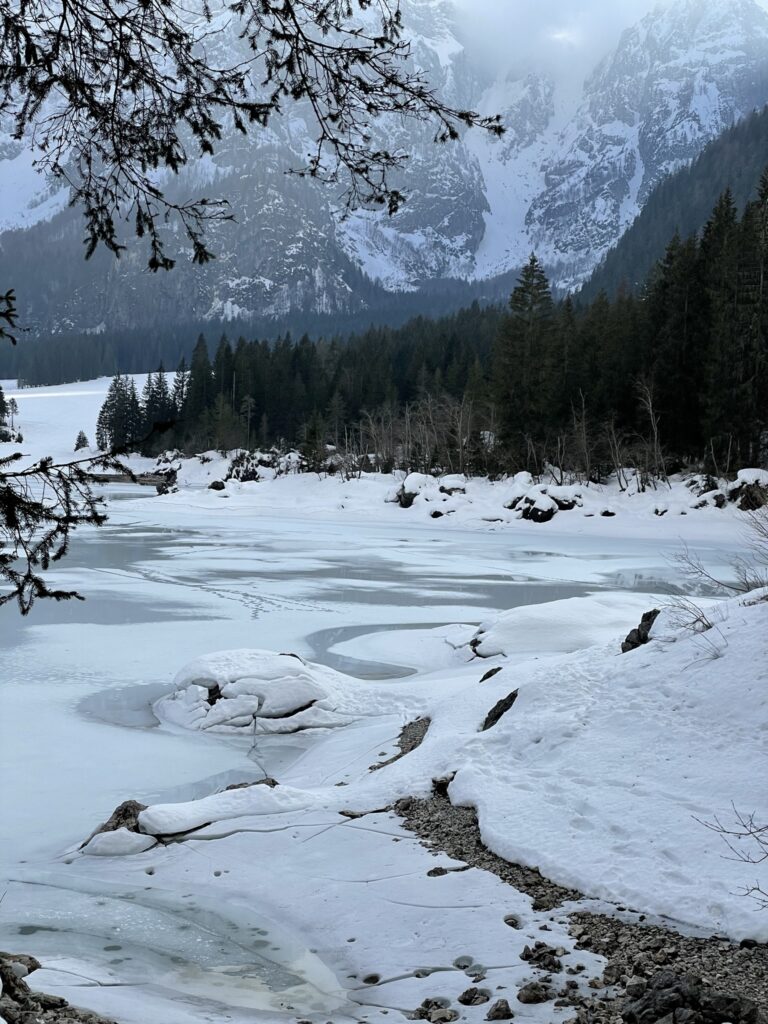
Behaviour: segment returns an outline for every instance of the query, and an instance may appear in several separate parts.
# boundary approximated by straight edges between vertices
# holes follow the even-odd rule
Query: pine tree
[[[157,418],[157,413],[156,392],[154,375],[150,372],[147,377],[143,390],[142,389],[141,403],[143,411],[143,425],[142,434],[146,436],[151,434],[155,422]]]
[[[142,441],[144,422],[143,411],[136,390],[135,382],[132,378],[118,374],[112,381],[97,420],[96,439],[97,446],[103,451],[120,450],[136,446]]]
[[[102,451],[109,451],[113,445],[113,431],[117,415],[118,397],[121,384],[121,377],[117,375],[112,379],[103,404],[98,415],[96,429],[96,445]]]
[[[173,399],[169,387],[166,373],[162,362],[161,362],[156,373],[155,380],[157,412],[157,418],[156,423],[163,425],[170,423],[176,419]]]
[[[181,421],[185,416],[189,382],[189,372],[187,368],[186,360],[183,356],[179,363],[174,379],[171,397],[174,418]]]
[[[145,435],[143,411],[137,391],[134,378],[125,378],[127,383],[125,397],[125,418],[124,435],[119,447],[134,447],[142,441]]]
[[[578,328],[576,314],[572,298],[568,294],[557,313],[555,327],[553,333],[551,355],[549,370],[549,390],[553,413],[559,425],[565,424],[569,419],[573,400],[578,390],[576,368],[579,358],[578,347]]]
[[[510,298],[509,313],[500,330],[495,352],[493,378],[498,401],[502,430],[507,440],[516,435],[536,433],[546,413],[553,338],[555,324],[554,307],[548,280],[535,254],[531,255]]]
[[[233,406],[234,360],[232,349],[226,335],[222,335],[214,359],[212,368],[215,391],[217,395],[223,395],[229,404]]]
[[[207,344],[203,335],[200,335],[193,351],[185,406],[185,420],[188,426],[193,428],[201,422],[204,415],[213,405],[215,394],[212,371]]]
[[[74,448],[74,451],[79,451],[89,447],[89,442],[87,437],[84,431],[80,430],[77,436]]]
[[[654,398],[663,415],[665,441],[678,454],[694,460],[701,456],[700,428],[701,414],[701,395],[704,384],[702,338],[706,338],[705,299],[698,248],[695,237],[683,242],[676,234],[667,248],[664,259],[658,264],[651,284],[646,293],[646,311],[649,328],[648,340]]]
[[[739,327],[734,383],[739,395],[734,426],[743,460],[751,465],[760,463],[762,437],[768,425],[768,168],[762,175],[756,199],[747,206],[740,227],[738,285]]]
[[[230,403],[222,393],[216,396],[213,408],[209,410],[205,417],[209,425],[208,434],[213,447],[223,453],[240,446],[244,438],[245,431],[242,423],[231,407]]]
[[[706,340],[702,422],[704,436],[715,470],[725,472],[733,458],[738,458],[734,433],[734,423],[739,397],[736,393],[734,357],[738,349],[739,316],[738,293],[738,227],[737,214],[731,193],[728,189],[720,198],[704,230],[701,243],[701,252],[706,300],[707,334]]]

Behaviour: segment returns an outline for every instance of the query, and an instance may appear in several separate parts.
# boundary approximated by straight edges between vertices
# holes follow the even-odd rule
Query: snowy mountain
[[[623,35],[616,51],[603,62],[585,84],[583,100],[575,116],[558,138],[557,152],[543,165],[545,187],[525,214],[529,238],[561,282],[572,284],[580,282],[629,225],[654,187],[672,171],[689,162],[706,143],[768,99],[768,15],[751,0],[702,3],[698,0],[684,0],[666,10],[656,10]]]
[[[29,153],[10,142],[0,143],[0,281],[11,280],[21,297],[26,318],[40,329],[75,330],[282,316],[293,310],[338,314],[374,308],[387,293],[418,292],[427,282],[461,279],[480,282],[516,269],[535,248],[561,288],[579,285],[632,222],[652,189],[666,174],[690,161],[712,138],[768,99],[768,13],[754,0],[680,0],[658,7],[622,35],[615,50],[575,90],[568,78],[520,67],[497,76],[462,37],[452,0],[406,0],[403,13],[414,60],[450,104],[503,114],[507,134],[496,141],[475,130],[455,145],[435,146],[427,127],[389,122],[378,129],[388,145],[411,153],[403,180],[410,202],[393,218],[361,211],[342,219],[333,189],[284,175],[285,168],[300,164],[313,128],[301,107],[249,140],[227,138],[215,158],[199,161],[172,186],[181,195],[228,196],[238,219],[212,233],[218,259],[203,271],[180,262],[171,276],[146,275],[144,253],[133,248],[118,263],[104,254],[85,265],[80,258],[82,229],[77,211],[65,209],[66,197],[33,174]]]

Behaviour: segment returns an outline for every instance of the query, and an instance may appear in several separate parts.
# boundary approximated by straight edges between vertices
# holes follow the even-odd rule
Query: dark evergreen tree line
[[[506,311],[477,305],[443,320],[417,319],[402,329],[374,328],[345,342],[283,338],[274,344],[222,337],[212,357],[204,336],[199,337],[188,368],[183,360],[170,387],[161,371],[151,376],[140,400],[129,378],[115,377],[103,415],[98,443],[120,444],[152,434],[144,449],[153,452],[172,444],[189,451],[263,446],[284,440],[322,458],[329,445],[377,455],[381,464],[492,472],[566,465],[594,478],[606,470],[639,463],[653,476],[677,464],[701,465],[722,474],[739,465],[765,463],[768,434],[768,171],[741,217],[730,191],[723,193],[700,236],[674,237],[639,294],[598,295],[592,302],[554,301],[546,275],[534,255],[524,269]],[[160,435],[154,425],[174,421],[172,433]]]
[[[513,462],[536,468],[546,462],[627,465],[627,449],[641,441],[650,470],[665,469],[661,448],[673,463],[699,464],[724,474],[737,465],[760,465],[768,455],[768,172],[764,173],[756,196],[740,217],[731,191],[725,190],[700,235],[673,238],[639,295],[620,294],[611,301],[604,292],[576,309],[569,298],[555,307],[544,273],[533,255],[511,297],[510,310],[498,337],[492,367],[492,380],[499,411],[500,435]]]
[[[151,375],[142,396],[138,395],[131,378],[119,374],[113,381],[100,416],[97,446],[106,448],[140,440],[152,432],[153,424],[175,420],[174,431],[159,436],[156,430],[143,447],[150,453],[174,445],[190,450],[268,445],[280,440],[296,444],[326,434],[338,440],[344,428],[385,403],[398,408],[428,391],[462,397],[470,377],[482,376],[482,364],[487,364],[502,315],[498,308],[474,305],[469,309],[437,321],[420,318],[400,330],[380,326],[348,341],[311,341],[306,335],[296,342],[288,336],[275,342],[237,340],[234,345],[223,335],[211,357],[208,342],[200,335],[188,363],[183,358],[170,385],[162,372]]]

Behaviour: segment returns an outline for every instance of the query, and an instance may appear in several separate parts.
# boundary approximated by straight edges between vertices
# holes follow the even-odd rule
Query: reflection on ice
[[[67,880],[50,876],[45,880],[11,883],[4,902],[4,932],[15,944],[55,967],[63,951],[86,965],[90,979],[100,986],[130,986],[162,992],[170,1000],[195,998],[224,1007],[327,1013],[342,1006],[346,998],[336,978],[317,957],[273,923],[261,920],[255,908],[230,901],[223,903],[194,891],[182,896],[150,888],[119,889],[106,883],[101,888],[86,883],[71,888]],[[72,979],[59,963],[58,984],[72,985]],[[48,988],[58,979],[46,971]],[[87,1004],[87,997],[80,995],[79,1002]]]

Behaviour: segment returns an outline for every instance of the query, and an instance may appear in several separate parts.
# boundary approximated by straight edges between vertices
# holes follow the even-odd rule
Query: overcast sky
[[[633,24],[656,5],[659,0],[456,0],[458,6],[467,12],[463,27],[474,47],[480,47],[497,66],[514,70],[533,66],[542,70],[565,73],[568,77],[587,74],[602,57],[614,47],[622,30]],[[767,9],[768,0],[758,0]]]

